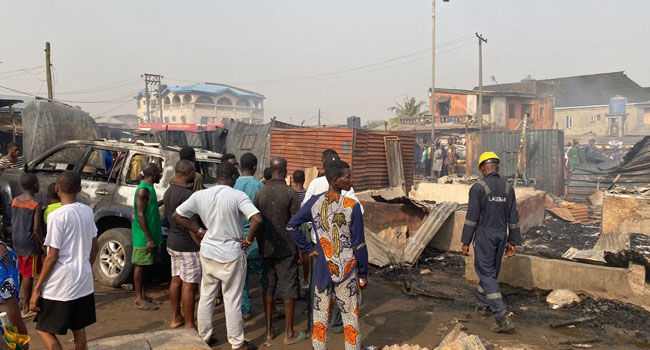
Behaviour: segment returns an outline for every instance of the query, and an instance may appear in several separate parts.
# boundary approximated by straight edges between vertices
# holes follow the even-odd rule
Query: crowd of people
[[[444,146],[441,139],[437,139],[433,146],[430,141],[422,141],[422,145],[419,141],[416,141],[414,149],[414,159],[416,172],[422,174],[427,179],[436,179],[448,175],[456,174],[457,170],[456,166],[458,158],[458,151],[455,140],[450,138]]]
[[[169,327],[194,328],[209,346],[217,342],[212,320],[216,304],[224,304],[227,339],[234,349],[256,349],[244,336],[243,321],[251,319],[253,310],[248,286],[250,274],[256,276],[261,284],[266,327],[266,345],[271,345],[276,336],[273,325],[276,299],[283,300],[285,327],[283,343],[289,345],[311,340],[314,349],[328,349],[327,331],[344,332],[345,349],[360,349],[361,337],[359,314],[361,289],[367,286],[368,262],[361,205],[352,188],[350,167],[332,149],[322,152],[322,174],[304,189],[305,173],[299,170],[293,173],[291,187],[287,181],[287,160],[273,157],[262,181],[257,179],[257,157],[249,152],[239,158],[227,153],[217,168],[217,185],[206,190],[197,171],[195,153],[190,146],[179,151],[180,159],[175,165],[173,177],[160,201],[154,188],[162,179],[162,170],[155,162],[143,165],[133,203],[132,239],[133,245],[131,261],[134,266],[134,307],[145,312],[159,310],[161,303],[145,293],[148,268],[157,261],[158,247],[163,244],[163,226],[168,228],[167,249],[171,262],[171,279],[169,291],[172,320]],[[92,266],[98,252],[97,233],[92,208],[75,200],[82,187],[79,173],[65,170],[47,190],[48,203],[41,203],[36,196],[40,189],[37,176],[30,173],[23,174],[19,180],[24,192],[12,201],[12,248],[0,241],[0,278],[0,311],[6,311],[11,322],[22,335],[28,333],[24,319],[35,316],[37,334],[47,349],[62,349],[57,336],[72,331],[76,349],[86,349],[85,328],[96,322]],[[303,291],[309,293],[309,329],[300,332],[294,328],[295,302]],[[162,218],[159,209],[163,204],[164,208]]]

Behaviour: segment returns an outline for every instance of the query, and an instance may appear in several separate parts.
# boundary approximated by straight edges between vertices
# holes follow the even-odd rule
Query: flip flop
[[[154,305],[161,305],[162,303],[163,302],[154,299],[150,297],[145,297],[144,299],[148,302]]]
[[[153,311],[158,310],[158,307],[152,303],[147,301],[141,306],[140,307],[136,306],[136,309],[143,311]]]
[[[26,313],[22,313],[21,311],[21,318],[25,319],[28,318],[32,317],[37,315],[37,313],[31,310]]]
[[[308,336],[303,332],[298,332],[297,336],[294,339],[290,340],[285,339],[284,341],[284,345],[291,345],[299,343],[308,339]]]

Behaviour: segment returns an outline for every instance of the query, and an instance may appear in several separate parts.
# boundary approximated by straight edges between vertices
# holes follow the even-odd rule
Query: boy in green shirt
[[[48,186],[47,195],[49,202],[49,203],[45,210],[43,215],[45,224],[47,225],[47,219],[49,214],[55,210],[61,207],[62,205],[61,201],[55,190],[56,184],[57,183],[53,183]]]
[[[154,163],[148,163],[143,170],[144,177],[141,181],[136,191],[134,202],[134,219],[132,223],[132,232],[133,250],[131,259],[134,266],[134,278],[135,300],[136,308],[145,311],[158,309],[152,301],[146,297],[143,283],[144,279],[144,267],[153,265],[155,261],[156,247],[162,243],[162,229],[157,196],[153,185],[159,183],[162,177],[160,168]]]

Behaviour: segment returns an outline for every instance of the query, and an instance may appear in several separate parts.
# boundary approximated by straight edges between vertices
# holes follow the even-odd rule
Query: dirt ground
[[[427,250],[415,268],[400,268],[372,269],[369,288],[364,291],[361,313],[362,321],[363,347],[409,343],[433,348],[456,323],[462,322],[468,331],[494,344],[515,349],[572,349],[560,342],[598,339],[599,343],[593,344],[593,349],[650,349],[650,313],[619,303],[586,300],[565,310],[551,310],[543,301],[546,294],[503,287],[503,293],[517,327],[517,334],[495,334],[489,331],[489,321],[480,319],[473,311],[474,292],[476,287],[462,279],[463,258],[456,254]],[[133,306],[133,292],[96,286],[97,324],[88,328],[89,340],[114,336],[167,329],[171,316],[167,290],[168,285],[164,283],[151,284],[149,295],[163,302],[159,311],[137,311]],[[264,322],[261,310],[261,289],[253,288],[254,318],[245,324],[246,337],[258,345],[263,343]],[[215,309],[214,324],[219,343],[214,349],[231,349],[226,340],[223,306]],[[309,341],[291,346],[283,346],[284,319],[274,323],[279,334],[271,348],[303,350],[312,349]],[[548,324],[583,316],[597,316],[596,321],[572,328],[551,329]],[[297,330],[304,330],[306,326],[306,300],[297,302]],[[330,335],[331,349],[343,349],[343,339],[341,334]],[[35,334],[33,322],[28,322],[29,333],[36,336],[31,349],[44,349]],[[61,338],[65,348],[73,348],[72,337],[71,333]],[[421,276],[420,271],[426,268],[433,272]]]

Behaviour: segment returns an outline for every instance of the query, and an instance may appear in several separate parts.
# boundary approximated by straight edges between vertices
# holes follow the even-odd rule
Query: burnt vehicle
[[[0,176],[4,207],[10,206],[11,199],[23,192],[19,182],[21,174],[27,172],[36,174],[39,180],[41,189],[38,196],[45,203],[45,193],[48,185],[56,181],[57,176],[64,171],[71,170],[79,173],[81,177],[81,192],[78,196],[79,201],[90,206],[93,210],[98,231],[99,255],[93,267],[96,279],[104,285],[114,287],[120,286],[129,280],[132,273],[131,254],[132,250],[131,223],[133,219],[133,205],[135,193],[139,182],[139,174],[147,163],[156,163],[163,169],[161,182],[154,186],[159,199],[163,198],[164,193],[174,174],[174,166],[179,159],[179,148],[169,147],[163,148],[156,144],[141,142],[131,143],[112,141],[69,141],[58,145],[25,165],[24,169],[7,169]],[[197,165],[203,175],[206,187],[216,184],[216,168],[221,160],[221,155],[213,152],[196,150]],[[165,247],[160,247],[161,255],[166,256]]]

